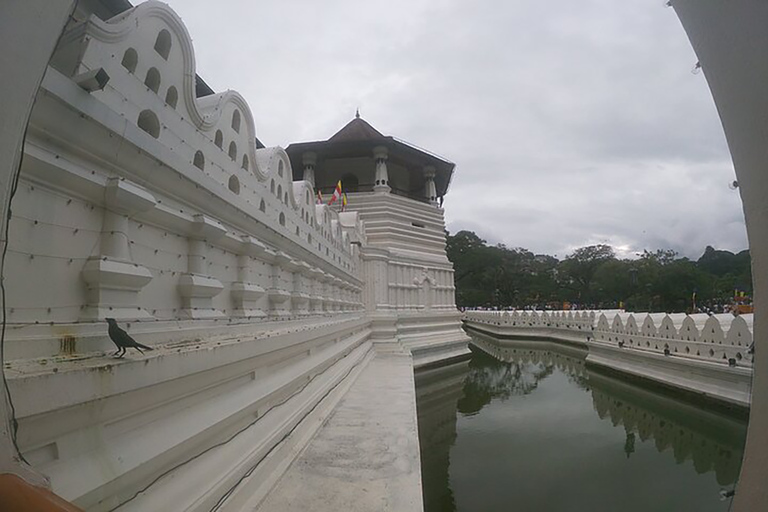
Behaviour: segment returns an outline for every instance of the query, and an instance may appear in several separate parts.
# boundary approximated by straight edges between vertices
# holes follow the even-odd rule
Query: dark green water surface
[[[416,373],[417,395],[426,512],[563,512],[567,511],[646,512],[693,512],[728,511],[729,501],[720,500],[720,490],[733,488],[739,471],[746,431],[745,421],[654,392],[586,368],[582,351],[545,342],[523,342],[504,340],[503,347],[496,340],[472,334],[476,345],[471,361]]]

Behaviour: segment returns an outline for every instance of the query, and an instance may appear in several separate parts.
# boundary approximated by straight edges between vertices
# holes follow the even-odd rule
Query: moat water
[[[691,404],[586,368],[583,351],[549,343],[505,341],[502,348],[494,339],[473,335],[475,343],[472,359],[457,365],[419,372],[416,376],[423,480],[426,512],[602,512],[726,512],[731,500],[721,498],[721,492],[733,489],[738,476],[746,433],[746,419]]]

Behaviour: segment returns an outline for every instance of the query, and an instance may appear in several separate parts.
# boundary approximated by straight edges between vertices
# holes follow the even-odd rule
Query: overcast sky
[[[692,74],[697,59],[673,10],[664,7],[663,0],[492,0],[400,0],[374,1],[346,0],[217,0],[168,0],[185,22],[195,44],[198,72],[217,91],[236,89],[250,102],[259,137],[265,144],[286,146],[292,142],[326,139],[350,120],[359,106],[362,117],[381,131],[443,155],[458,166],[444,206],[448,230],[471,229],[487,240],[562,257],[578,246],[609,242],[623,256],[647,249],[673,249],[697,259],[706,245],[737,251],[747,247],[740,195],[727,187],[735,178],[722,129],[703,74]]]

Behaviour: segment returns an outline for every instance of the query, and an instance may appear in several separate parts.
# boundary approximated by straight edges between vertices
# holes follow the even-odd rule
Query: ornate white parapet
[[[752,339],[752,315],[663,314],[631,313],[615,310],[609,311],[467,311],[464,316],[465,325],[499,337],[513,337],[561,341],[586,347],[589,351],[586,362],[658,382],[666,386],[682,389],[733,405],[748,407],[753,360]]]
[[[178,284],[178,290],[182,300],[182,317],[193,319],[224,318],[225,314],[213,307],[213,297],[217,296],[224,288],[222,282],[208,274],[208,243],[216,241],[226,233],[224,226],[217,221],[203,214],[198,214],[193,217],[193,222],[189,225],[188,254],[188,272],[181,275]]]
[[[82,320],[100,320],[107,317],[123,320],[144,319],[151,318],[150,314],[138,305],[138,292],[151,281],[153,276],[148,269],[132,261],[130,252],[129,217],[154,208],[156,201],[153,195],[137,185],[122,179],[112,178],[107,181],[104,196],[105,207],[102,230],[100,237],[100,254],[87,260],[82,271],[82,276],[87,285],[88,302],[81,316]]]

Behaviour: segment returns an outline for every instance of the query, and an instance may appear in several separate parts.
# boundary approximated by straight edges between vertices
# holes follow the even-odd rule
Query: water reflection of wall
[[[473,345],[498,361],[495,365],[486,363],[484,368],[477,368],[484,359],[476,355],[470,363],[471,372],[467,378],[467,385],[473,384],[477,386],[459,402],[459,409],[464,413],[463,402],[477,400],[485,402],[479,407],[474,403],[474,413],[493,398],[502,397],[514,390],[525,390],[527,379],[506,368],[524,368],[538,365],[540,373],[528,371],[528,378],[537,377],[529,392],[556,367],[576,384],[591,391],[594,409],[601,419],[609,419],[615,427],[623,426],[626,433],[625,451],[628,457],[634,452],[636,442],[652,441],[659,452],[670,452],[679,464],[691,460],[698,474],[714,471],[719,485],[729,485],[735,482],[740,468],[746,431],[745,421],[604,375],[585,366],[586,351],[552,342],[509,340],[498,340],[490,336],[470,331]]]
[[[595,410],[601,419],[609,419],[615,427],[623,426],[627,434],[626,450],[628,458],[634,450],[634,445],[636,438],[643,442],[653,440],[658,452],[670,451],[679,465],[691,459],[698,474],[714,471],[719,485],[728,485],[735,482],[740,469],[747,423],[679,401],[597,373],[589,372],[589,382],[592,387],[592,397]]]
[[[455,511],[454,500],[449,480],[449,462],[450,450],[454,443],[456,435],[457,403],[463,393],[464,380],[467,375],[469,362],[467,360],[448,366],[420,370],[415,373],[418,422],[421,456],[423,492],[426,511]]]

